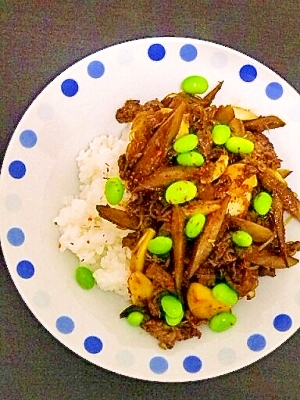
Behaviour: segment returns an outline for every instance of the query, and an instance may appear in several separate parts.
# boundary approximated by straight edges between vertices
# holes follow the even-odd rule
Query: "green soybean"
[[[140,326],[144,319],[144,314],[141,312],[137,311],[133,311],[127,316],[127,320],[130,325],[135,326]]]
[[[261,192],[254,198],[253,203],[253,207],[254,209],[259,215],[264,216],[270,211],[272,204],[272,197],[269,193],[265,192]]]
[[[229,312],[222,312],[218,314],[214,316],[213,316],[209,322],[209,328],[213,331],[217,332],[221,332],[226,330],[233,326],[236,322],[236,316],[233,314]]]
[[[173,144],[173,148],[176,152],[181,153],[185,153],[194,149],[197,147],[199,141],[197,136],[194,134],[187,134],[183,136],[182,136],[176,140],[175,141]]]
[[[166,191],[165,196],[167,202],[171,204],[179,204],[184,203],[193,199],[197,194],[197,189],[196,185],[192,182],[188,181],[177,181],[169,186]]]
[[[161,298],[161,307],[168,317],[173,318],[175,319],[181,317],[182,318],[183,309],[182,304],[179,299],[174,296],[170,295],[166,295]]]
[[[120,178],[116,177],[112,177],[107,180],[105,186],[105,195],[107,200],[109,204],[114,205],[118,204],[122,199],[124,194],[124,186]]]
[[[241,247],[249,247],[252,243],[253,240],[250,234],[247,232],[240,230],[239,230],[232,233],[232,241],[237,245]]]
[[[221,145],[227,142],[231,135],[231,131],[228,125],[218,124],[216,126],[215,124],[212,130],[212,138],[214,143],[218,145]]]
[[[226,149],[231,152],[237,154],[241,153],[243,154],[247,154],[251,153],[254,149],[254,143],[251,141],[245,138],[241,137],[231,137],[226,141],[225,145]]]
[[[148,244],[148,250],[153,254],[159,255],[163,255],[169,252],[171,249],[173,245],[173,241],[170,237],[162,236],[158,236],[153,239],[150,240]]]
[[[179,164],[183,166],[201,166],[204,162],[204,158],[202,154],[194,150],[195,151],[191,151],[183,153],[178,154],[176,158],[178,163]]]
[[[184,79],[181,85],[183,91],[190,94],[201,94],[205,92],[208,88],[208,82],[204,77],[196,75],[194,75],[188,77]]]
[[[76,269],[75,278],[80,287],[87,290],[93,288],[93,287],[95,284],[95,279],[92,272],[89,268],[82,266],[80,266]]]
[[[197,237],[202,231],[204,227],[206,220],[206,219],[205,215],[201,213],[197,213],[190,217],[185,226],[184,231],[187,237],[192,239]]]
[[[238,296],[235,290],[232,289],[228,284],[224,283],[220,283],[213,287],[212,292],[213,295],[216,299],[224,304],[232,306],[237,303],[238,299]]]
[[[173,326],[175,326],[179,324],[182,320],[184,315],[184,311],[182,311],[182,312],[178,317],[174,318],[169,317],[166,313],[165,318],[165,319],[168,325]]]

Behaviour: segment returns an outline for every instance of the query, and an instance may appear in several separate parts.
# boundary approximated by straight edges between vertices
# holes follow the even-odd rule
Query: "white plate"
[[[96,288],[90,291],[81,290],[74,280],[73,273],[77,260],[69,253],[60,254],[57,246],[59,234],[52,222],[62,205],[63,196],[78,193],[77,172],[75,158],[79,150],[86,147],[93,138],[102,134],[119,135],[121,126],[115,121],[115,112],[128,98],[139,99],[143,102],[157,97],[161,98],[170,92],[179,91],[182,80],[189,75],[197,74],[207,77],[211,89],[219,81],[224,80],[223,88],[216,98],[216,104],[233,104],[247,108],[260,115],[276,114],[286,121],[286,126],[270,133],[277,152],[284,161],[283,165],[294,171],[288,182],[295,192],[300,193],[299,135],[300,121],[300,98],[296,91],[271,70],[247,56],[217,44],[186,38],[153,38],[133,41],[104,49],[78,62],[53,80],[32,103],[15,130],[6,154],[1,175],[0,205],[1,213],[1,240],[8,268],[18,290],[33,313],[55,338],[86,360],[114,372],[137,378],[163,382],[199,380],[228,373],[255,362],[278,347],[298,329],[300,324],[300,266],[278,272],[276,278],[262,277],[255,299],[251,301],[241,301],[235,308],[238,322],[232,329],[218,334],[203,328],[203,338],[177,343],[173,350],[161,350],[154,339],[140,329],[131,327],[118,317],[124,306],[123,301],[116,295],[105,293]],[[296,240],[300,236],[299,222],[292,222],[288,228],[289,238]]]

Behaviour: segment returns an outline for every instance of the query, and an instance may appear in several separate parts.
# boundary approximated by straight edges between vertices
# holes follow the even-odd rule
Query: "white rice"
[[[80,265],[85,265],[93,271],[97,284],[102,290],[115,292],[128,299],[127,282],[129,274],[130,250],[122,247],[122,238],[126,236],[129,231],[119,229],[113,224],[99,217],[96,207],[97,204],[106,205],[107,203],[104,193],[106,178],[118,176],[118,166],[117,162],[119,155],[125,152],[128,141],[128,128],[121,138],[103,135],[94,139],[89,145],[88,150],[81,150],[76,159],[79,171],[80,192],[78,197],[70,197],[65,200],[65,204],[54,221],[58,225],[60,232],[59,244],[61,251],[70,250],[78,257]],[[129,196],[125,193],[122,203]]]

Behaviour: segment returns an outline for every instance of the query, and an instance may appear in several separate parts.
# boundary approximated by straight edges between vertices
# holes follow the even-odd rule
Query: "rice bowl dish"
[[[265,115],[272,113],[282,118],[288,124],[270,137],[280,157],[284,161],[283,167],[295,171],[287,179],[292,188],[299,193],[299,165],[294,155],[299,124],[299,95],[279,76],[255,60],[228,48],[199,40],[183,38],[151,38],[126,43],[102,50],[73,65],[52,81],[34,101],[23,117],[15,131],[5,157],[1,173],[1,243],[9,271],[18,290],[32,312],[53,337],[84,359],[107,370],[136,378],[154,381],[171,382],[198,380],[214,377],[237,370],[259,360],[285,342],[299,327],[299,289],[296,284],[299,278],[298,266],[287,271],[280,270],[276,279],[262,279],[256,296],[252,301],[243,300],[236,305],[237,324],[231,330],[216,334],[204,326],[201,341],[195,339],[178,343],[173,350],[161,350],[154,339],[141,329],[134,328],[119,318],[119,314],[128,303],[128,293],[123,290],[120,296],[109,292],[117,282],[115,276],[111,286],[107,275],[101,280],[106,282],[107,288],[83,291],[74,279],[74,273],[82,258],[89,262],[88,266],[93,272],[99,268],[99,258],[106,255],[105,244],[93,229],[93,239],[100,251],[90,251],[88,229],[94,226],[88,219],[90,214],[97,218],[92,201],[86,201],[87,192],[81,199],[81,185],[88,187],[92,183],[84,176],[83,183],[76,180],[80,169],[74,159],[88,151],[90,143],[104,135],[110,135],[108,141],[114,144],[122,129],[114,118],[116,109],[122,106],[126,99],[134,98],[146,101],[178,90],[181,79],[194,73],[203,74],[212,84],[224,78],[224,88],[216,105],[231,103]],[[121,247],[120,238],[118,250],[125,270],[122,281],[129,276],[128,261],[130,254]],[[112,224],[102,220],[102,226],[109,227],[106,233],[108,243],[112,243],[120,231]],[[287,226],[288,240],[297,240],[299,229],[298,222],[293,220]],[[73,239],[81,256],[75,259],[71,250]],[[58,247],[60,237],[68,227],[69,231],[61,244],[64,253]],[[123,143],[118,151],[114,152],[114,162],[127,145]],[[98,187],[91,190],[98,198],[96,203],[101,204]],[[184,58],[191,48],[192,59]],[[58,218],[62,229],[52,223]],[[102,73],[90,75],[91,68]],[[278,297],[282,290],[289,295]],[[120,138],[127,141],[126,131]],[[99,183],[102,178],[98,169]],[[40,188],[32,192],[31,187]],[[126,235],[122,228],[121,235]]]

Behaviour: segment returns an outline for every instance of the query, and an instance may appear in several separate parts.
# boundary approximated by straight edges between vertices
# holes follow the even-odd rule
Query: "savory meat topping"
[[[286,243],[284,217],[285,210],[300,221],[300,202],[284,180],[290,171],[281,169],[281,162],[264,131],[285,126],[284,122],[276,116],[256,116],[250,112],[227,105],[218,107],[211,104],[222,85],[222,81],[204,97],[181,92],[170,94],[160,101],[156,99],[143,104],[136,100],[129,100],[115,113],[118,122],[131,122],[130,141],[125,152],[118,160],[120,176],[130,197],[123,209],[97,205],[98,214],[120,227],[133,230],[123,240],[123,246],[129,247],[132,252],[131,274],[127,284],[132,302],[144,316],[141,327],[157,339],[161,348],[170,349],[179,341],[201,336],[199,325],[208,324],[211,318],[221,312],[230,313],[234,304],[213,296],[215,286],[224,282],[230,294],[235,293],[231,298],[253,298],[259,282],[259,277],[274,277],[276,269],[294,266],[298,261],[294,256],[300,249],[300,241]],[[217,143],[212,134],[214,126],[224,125],[234,145],[228,146],[226,140]],[[170,237],[171,250],[164,253],[150,245],[154,237]],[[189,134],[187,143],[195,143],[181,153],[189,153],[189,157],[177,158],[181,151],[177,140]],[[233,232],[247,232],[248,243],[233,241]],[[267,193],[264,198],[272,200],[266,205],[254,200],[262,193]],[[164,295],[174,304],[174,308],[164,308]],[[252,119],[242,119],[243,112]],[[195,153],[201,154],[202,158],[194,158]],[[202,218],[190,218],[201,213]],[[190,230],[185,229],[189,220]]]

